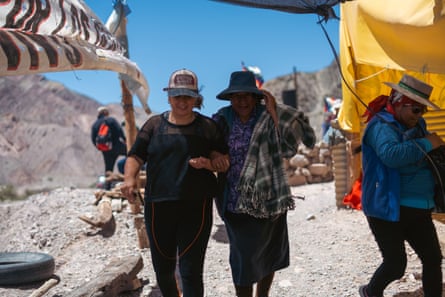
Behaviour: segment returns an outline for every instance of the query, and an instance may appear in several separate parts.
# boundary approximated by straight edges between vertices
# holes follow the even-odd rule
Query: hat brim
[[[396,84],[389,82],[384,82],[384,84],[385,84],[400,93],[401,93],[411,99],[423,105],[428,106],[436,110],[440,110],[440,107],[435,104],[434,103],[411,92],[401,87],[397,84]]]
[[[230,100],[231,95],[235,93],[251,93],[258,99],[260,99],[264,97],[264,95],[262,91],[256,88],[250,87],[242,87],[236,88],[238,87],[234,87],[232,88],[228,88],[219,93],[216,97],[217,99],[224,100]]]
[[[184,88],[165,88],[162,90],[167,91],[169,97],[186,96],[197,98],[202,98],[202,97],[197,90],[188,89]]]

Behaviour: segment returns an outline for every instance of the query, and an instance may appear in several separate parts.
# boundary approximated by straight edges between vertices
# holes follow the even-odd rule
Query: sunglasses
[[[411,107],[411,112],[414,114],[424,114],[427,110],[425,106],[416,105],[410,104],[405,104],[402,106],[407,107]]]

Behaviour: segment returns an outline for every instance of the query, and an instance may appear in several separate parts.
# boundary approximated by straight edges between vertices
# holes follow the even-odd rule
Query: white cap
[[[168,92],[169,97],[184,96],[188,96],[196,98],[203,98],[199,93],[198,86],[198,82],[196,74],[189,70],[185,69],[181,69],[173,72],[170,78],[168,87],[164,88],[163,90]]]

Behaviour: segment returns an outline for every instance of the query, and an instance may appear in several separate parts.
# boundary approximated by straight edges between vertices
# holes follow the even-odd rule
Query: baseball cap
[[[109,111],[107,107],[105,106],[101,106],[97,109],[97,113],[100,114],[105,113],[109,113]]]
[[[168,97],[184,96],[188,96],[196,98],[203,98],[199,93],[198,86],[198,81],[197,77],[195,73],[189,70],[185,69],[181,69],[172,73],[170,77],[168,87],[162,89],[168,92]]]

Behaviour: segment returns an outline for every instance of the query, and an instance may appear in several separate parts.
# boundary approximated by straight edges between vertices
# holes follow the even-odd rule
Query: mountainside
[[[102,155],[93,146],[90,139],[90,128],[97,115],[97,108],[101,105],[95,100],[67,89],[61,84],[47,80],[43,76],[37,75],[1,77],[0,82],[0,149],[0,185],[12,185],[20,190],[36,190],[61,186],[67,186],[88,187],[95,183],[97,176],[103,173],[103,166]],[[119,121],[123,120],[122,109],[119,105],[110,106],[111,114],[116,117]],[[143,117],[143,111],[138,111],[137,116]]]
[[[317,132],[317,136],[321,136],[321,125],[323,120],[324,102],[324,97],[330,97],[341,98],[341,78],[337,64],[334,62],[327,67],[316,72],[307,73],[303,72],[297,72],[295,85],[295,75],[293,74],[284,75],[268,81],[264,83],[263,88],[270,90],[278,100],[282,102],[282,97],[283,91],[296,90],[297,98],[297,107],[308,115],[311,123]]]
[[[90,139],[90,127],[96,117],[96,111],[100,104],[93,99],[65,88],[62,84],[51,81],[40,75],[0,77],[0,156],[0,186],[11,185],[20,190],[37,190],[62,186],[87,187],[94,185],[103,168],[102,156],[93,146]],[[309,115],[312,124],[318,132],[320,130],[323,113],[323,98],[327,96],[341,97],[340,79],[337,66],[334,64],[317,72],[309,73],[297,73],[297,91],[298,107]],[[273,93],[278,101],[282,101],[282,91],[294,89],[294,75],[290,74],[265,82],[264,87]],[[122,121],[123,116],[120,104],[110,105],[111,115]],[[136,108],[136,124],[141,125],[147,117],[142,109]]]

